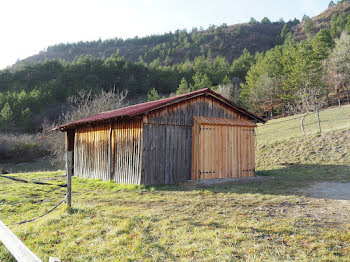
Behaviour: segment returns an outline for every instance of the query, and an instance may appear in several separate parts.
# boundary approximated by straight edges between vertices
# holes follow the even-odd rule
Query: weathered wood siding
[[[100,125],[96,127],[85,127],[77,129],[75,133],[74,146],[74,174],[79,177],[92,178],[96,179],[109,180],[110,176],[108,165],[108,158],[109,136],[110,125]]]
[[[191,128],[189,127],[169,125],[144,124],[144,132],[143,136],[145,146],[143,152],[143,176],[142,183],[147,185],[162,184],[171,184],[190,179],[191,159],[191,154],[188,149],[188,145],[191,145]]]
[[[217,117],[220,118],[245,119],[249,119],[241,114],[228,106],[225,105],[211,97],[201,96],[178,104],[171,105],[167,107],[151,112],[143,119],[145,123],[161,124],[180,125],[186,125],[193,126],[193,116]]]
[[[98,125],[97,127],[78,128],[75,133],[74,154],[74,170],[76,176],[81,177],[107,180],[105,181],[113,180],[118,183],[139,184],[141,176],[142,160],[141,156],[142,152],[142,118],[128,121],[121,121],[111,124]]]
[[[142,135],[143,131],[142,124],[142,119],[137,119],[139,120],[125,121],[114,123],[112,137],[113,144],[112,151],[114,155],[114,161],[112,173],[112,178],[115,182],[120,183],[136,184],[140,184],[142,165]]]
[[[156,184],[170,184],[185,181],[191,179],[192,143],[192,136],[193,116],[201,116],[227,118],[237,119],[244,118],[240,113],[212,98],[200,96],[196,98],[173,105],[152,112],[144,116],[144,128],[143,137],[144,141],[143,148],[143,164],[142,183],[147,185]]]

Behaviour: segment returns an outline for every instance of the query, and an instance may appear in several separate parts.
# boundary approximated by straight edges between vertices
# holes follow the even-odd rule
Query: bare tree
[[[304,113],[304,114],[301,119],[300,123],[303,134],[305,134],[304,124],[304,120],[306,116],[313,112],[317,112],[318,113],[321,108],[326,104],[326,97],[322,95],[322,89],[318,87],[313,86],[309,86],[305,84],[302,88],[298,90],[297,94],[297,98],[293,104],[288,103],[288,108],[291,114],[292,113],[293,114]],[[320,121],[319,123],[319,128],[320,126]]]
[[[291,112],[291,113],[295,114],[300,113],[309,113],[314,112],[318,110],[324,106],[326,102],[325,99],[326,98],[322,95],[322,91],[319,87],[311,86],[304,85],[303,88],[302,88],[298,90],[296,95],[297,99],[295,101],[293,105],[289,104],[289,108]]]
[[[222,96],[229,100],[231,100],[232,96],[233,86],[232,84],[220,84],[216,90],[215,91]]]
[[[91,92],[81,91],[75,96],[69,98],[69,108],[66,112],[62,114],[58,121],[54,123],[46,121],[45,120],[42,126],[43,130],[41,135],[46,141],[49,146],[49,150],[54,158],[54,162],[60,166],[63,166],[64,163],[63,158],[65,149],[64,140],[64,134],[59,131],[53,131],[58,125],[80,119],[89,116],[97,114],[101,112],[106,111],[117,109],[122,107],[126,105],[125,99],[127,95],[126,91],[117,92],[111,91],[106,92],[104,91],[94,97]]]
[[[242,80],[239,79],[241,78],[235,77],[232,80],[232,82],[224,84],[220,84],[216,90],[215,91],[224,97],[236,103],[239,103],[240,101],[241,86]]]

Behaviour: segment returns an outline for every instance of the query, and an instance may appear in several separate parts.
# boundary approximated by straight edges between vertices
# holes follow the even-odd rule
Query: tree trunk
[[[302,117],[301,121],[300,125],[301,123],[301,127],[303,135],[305,135],[304,124],[303,122],[305,118],[309,113],[307,113]]]
[[[330,104],[329,95],[328,88],[327,90],[326,93],[326,100],[327,106],[328,108]]]

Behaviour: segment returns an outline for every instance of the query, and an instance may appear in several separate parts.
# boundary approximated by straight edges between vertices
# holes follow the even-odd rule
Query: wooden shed
[[[255,176],[254,130],[257,122],[264,122],[263,119],[251,113],[209,89],[202,89],[193,92],[178,96],[130,106],[112,111],[105,112],[59,126],[60,130],[66,132],[67,162],[71,163],[72,172],[76,177],[94,178],[122,183],[152,185],[159,184],[171,184],[188,180],[240,177]]]

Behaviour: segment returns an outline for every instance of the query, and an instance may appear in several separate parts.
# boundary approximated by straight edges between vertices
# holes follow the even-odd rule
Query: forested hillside
[[[329,8],[318,16],[311,18],[305,15],[302,21],[295,19],[286,23],[282,20],[276,22],[272,22],[266,17],[260,23],[253,18],[248,23],[232,25],[229,26],[225,24],[218,26],[213,25],[206,29],[199,28],[194,28],[189,32],[185,30],[178,30],[160,35],[153,35],[140,38],[138,37],[124,40],[119,38],[112,39],[73,43],[62,43],[49,47],[38,54],[32,56],[18,62],[15,67],[19,66],[24,62],[42,62],[46,60],[59,59],[69,62],[73,61],[82,55],[89,55],[96,58],[106,59],[117,52],[121,56],[125,57],[127,61],[136,62],[142,61],[148,64],[165,65],[171,65],[184,62],[187,60],[192,61],[199,56],[204,56],[209,59],[221,55],[231,63],[242,54],[243,49],[247,49],[251,53],[266,51],[273,47],[277,44],[281,44],[281,31],[291,31],[297,41],[305,39],[309,33],[316,34],[321,28],[330,28],[334,35],[339,34],[334,25],[344,23],[346,15],[350,13],[350,6],[345,2],[336,5],[331,3]],[[338,17],[337,14],[343,14]]]
[[[93,96],[104,90],[128,90],[129,99],[148,96],[149,101],[174,92],[179,94],[207,87],[211,88],[260,115],[269,117],[314,111],[337,103],[350,102],[350,13],[350,3],[343,0],[336,4],[331,2],[330,8],[315,18],[305,16],[300,24],[298,20],[275,23],[266,18],[259,22],[252,18],[247,24],[228,26],[212,26],[206,30],[178,31],[162,35],[124,40],[118,39],[70,44],[60,44],[52,47],[38,55],[29,58],[8,69],[0,71],[0,129],[34,131],[46,117],[55,120],[66,107],[67,98],[76,95],[80,90],[91,91]]]
[[[318,17],[311,19],[305,16],[303,22],[297,27],[306,33],[306,38],[299,41],[300,35],[283,30],[281,34],[284,38],[284,43],[264,52],[255,55],[255,61],[246,75],[245,82],[241,87],[240,101],[256,113],[269,112],[271,117],[275,114],[282,115],[315,111],[328,106],[345,102],[350,103],[350,35],[350,2],[342,1],[336,5],[332,6]],[[323,26],[317,26],[323,20]]]
[[[320,29],[325,28],[329,29],[333,37],[337,35],[339,36],[341,32],[338,30],[340,29],[339,25],[343,25],[347,23],[346,17],[350,12],[350,8],[349,1],[341,1],[337,4],[331,1],[328,9],[323,12],[319,15],[311,18],[305,15],[302,22],[293,27],[291,31],[292,31],[295,38],[298,41],[306,39],[309,33],[316,34]]]
[[[139,38],[137,37],[125,40],[117,38],[114,39],[62,44],[58,44],[50,47],[38,54],[27,58],[16,65],[17,66],[24,62],[42,62],[48,59],[60,59],[71,62],[82,55],[89,55],[96,58],[106,59],[117,52],[127,60],[133,62],[144,62],[148,64],[159,65],[171,65],[184,62],[187,60],[192,61],[199,56],[203,56],[209,59],[220,55],[224,57],[230,62],[239,57],[245,47],[252,53],[265,51],[276,45],[279,41],[279,37],[283,24],[279,22],[272,23],[267,19],[260,23],[252,20],[251,24],[240,24],[229,26],[224,24],[220,26],[211,26],[206,30],[194,28],[189,32],[185,30],[178,30],[160,35],[155,35]],[[295,21],[287,23],[290,27],[299,21]]]

